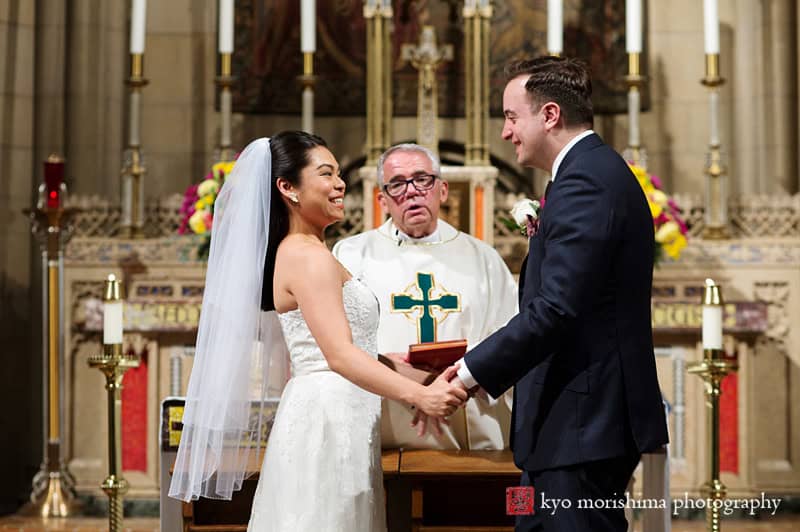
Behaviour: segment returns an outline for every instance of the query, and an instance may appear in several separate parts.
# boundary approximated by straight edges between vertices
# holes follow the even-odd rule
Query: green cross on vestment
[[[392,311],[408,314],[419,308],[422,312],[417,322],[419,343],[436,341],[436,329],[437,321],[430,310],[435,306],[445,311],[460,311],[460,304],[459,295],[447,293],[443,293],[438,297],[432,299],[432,291],[435,285],[432,274],[418,272],[416,276],[416,286],[420,289],[421,299],[416,299],[413,295],[405,293],[391,295]]]

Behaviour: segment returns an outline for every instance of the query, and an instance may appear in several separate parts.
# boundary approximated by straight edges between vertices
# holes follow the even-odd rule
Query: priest
[[[332,252],[352,274],[367,284],[380,302],[380,319],[378,333],[378,353],[406,353],[410,344],[425,342],[466,339],[470,348],[504,324],[517,313],[517,288],[511,273],[495,249],[439,219],[440,205],[447,199],[448,183],[441,178],[439,160],[430,150],[415,144],[399,144],[388,149],[379,159],[377,170],[380,205],[391,217],[379,228],[339,241]],[[486,450],[507,448],[511,406],[511,391],[497,400],[480,393],[449,418],[449,426],[442,426],[442,434],[430,430],[421,439],[411,425],[414,413],[406,405],[384,399],[382,417],[382,443],[384,448],[420,448]]]

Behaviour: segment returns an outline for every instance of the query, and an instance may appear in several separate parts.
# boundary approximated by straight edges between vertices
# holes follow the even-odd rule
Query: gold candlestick
[[[302,130],[313,134],[314,112],[314,87],[317,79],[313,72],[313,64],[314,52],[303,52],[303,74],[297,78],[302,88]]]
[[[123,374],[130,368],[139,367],[139,357],[124,356],[122,348],[122,343],[104,344],[102,356],[91,357],[88,361],[89,366],[100,370],[106,378],[106,382],[108,414],[108,441],[109,475],[100,486],[109,498],[109,524],[111,532],[118,532],[122,530],[123,512],[123,496],[128,491],[129,485],[122,475],[121,458],[121,394]],[[105,283],[105,292],[104,301],[121,301],[121,284],[114,275],[110,275]]]
[[[74,481],[63,458],[62,435],[63,422],[62,418],[63,392],[62,382],[64,341],[63,334],[63,249],[71,234],[70,222],[77,209],[64,207],[67,196],[67,187],[62,181],[64,160],[52,154],[47,160],[48,164],[61,167],[55,182],[43,183],[39,188],[39,196],[36,208],[23,210],[31,221],[31,230],[40,244],[42,256],[43,316],[43,380],[42,384],[43,416],[43,460],[32,482],[33,486],[27,505],[20,512],[24,514],[40,516],[44,518],[67,517],[76,513],[79,507],[74,491]]]
[[[723,349],[704,349],[704,356],[702,361],[693,363],[688,366],[688,372],[697,375],[703,379],[706,398],[706,419],[708,438],[708,463],[707,472],[709,480],[700,487],[700,492],[708,502],[706,508],[707,530],[715,532],[720,531],[720,508],[721,504],[716,502],[725,498],[726,494],[726,488],[720,479],[720,421],[719,402],[721,394],[721,381],[729,374],[738,370],[738,363],[734,360],[725,357]],[[706,283],[703,300],[703,306],[722,306],[723,302],[718,284]]]
[[[727,210],[727,196],[726,169],[723,163],[720,145],[718,120],[719,116],[719,89],[726,81],[720,76],[719,61],[719,54],[705,54],[705,76],[700,82],[709,89],[710,121],[710,139],[705,170],[706,178],[705,205],[705,226],[702,233],[703,238],[710,239],[723,239],[729,237]]]
[[[140,120],[141,94],[142,88],[148,84],[148,80],[143,77],[143,54],[130,54],[130,76],[125,82],[129,89],[129,133],[128,146],[123,156],[123,167],[121,172],[123,181],[122,221],[121,236],[129,238],[140,238],[144,236],[143,230],[144,220],[144,197],[143,180],[146,169],[140,143]]]
[[[220,53],[220,75],[215,78],[215,82],[220,91],[220,112],[221,118],[220,139],[220,143],[214,155],[216,161],[230,161],[234,159],[235,153],[231,147],[232,115],[232,93],[231,88],[235,80],[232,74],[232,53]]]
[[[623,153],[623,157],[634,164],[646,169],[646,153],[644,149],[641,145],[639,124],[641,99],[641,93],[640,89],[646,81],[646,77],[641,75],[640,66],[640,53],[631,51],[628,55],[628,75],[624,78],[628,88],[628,106],[629,128],[628,145]]]

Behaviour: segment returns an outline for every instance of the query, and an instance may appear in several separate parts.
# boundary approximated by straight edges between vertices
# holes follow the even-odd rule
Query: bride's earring
[[[292,202],[296,204],[299,203],[299,200],[296,193],[290,193],[289,196]]]

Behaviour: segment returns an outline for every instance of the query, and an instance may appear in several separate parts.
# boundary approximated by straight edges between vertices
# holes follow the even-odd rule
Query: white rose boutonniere
[[[542,206],[540,200],[533,200],[526,198],[516,202],[510,211],[511,219],[505,218],[501,219],[506,226],[513,230],[518,230],[524,235],[531,237],[538,231],[539,221],[539,217]]]

